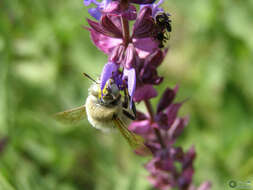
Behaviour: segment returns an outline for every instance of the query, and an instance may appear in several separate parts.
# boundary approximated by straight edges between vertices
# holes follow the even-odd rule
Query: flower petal
[[[192,168],[188,168],[182,172],[181,176],[178,179],[178,183],[179,189],[188,189],[188,188],[192,181],[192,179],[194,172],[193,168],[191,167]]]
[[[159,49],[158,46],[159,45],[157,41],[152,39],[153,38],[140,38],[138,39],[134,38],[133,41],[133,43],[140,58],[145,58],[153,52]]]
[[[112,38],[97,32],[94,30],[90,29],[91,38],[96,47],[98,48],[106,54],[110,54],[114,48],[116,46],[122,43],[122,39],[114,38]]]
[[[192,167],[193,163],[194,160],[196,156],[196,152],[194,146],[192,146],[188,151],[184,157],[183,164],[182,168],[183,170],[188,168],[191,167]]]
[[[127,48],[125,52],[125,58],[123,62],[124,67],[128,69],[135,67],[138,63],[139,59],[138,54],[136,52],[134,45],[131,43],[130,43]]]
[[[113,62],[109,62],[106,64],[105,65],[102,72],[100,80],[101,80],[100,87],[102,89],[103,89],[107,81],[107,80],[111,78],[113,73],[116,72],[117,72],[118,68],[118,66]]]
[[[135,92],[136,84],[136,73],[134,68],[130,68],[132,69],[124,69],[123,73],[123,77],[124,79],[127,78],[128,80],[128,90],[129,94],[131,97],[130,107],[132,107],[132,100]]]
[[[100,10],[97,6],[97,8],[92,8],[88,9],[89,14],[97,20],[100,20],[101,14]]]
[[[153,86],[148,84],[137,88],[134,95],[134,100],[135,102],[139,102],[143,100],[147,100],[153,98],[157,96],[157,92],[156,91],[153,87]]]
[[[150,129],[151,124],[150,126],[150,121],[148,120],[144,120],[140,121],[136,121],[132,122],[128,128],[130,130],[134,132],[135,133],[142,135],[146,134],[150,131],[151,127]]]
[[[123,17],[128,20],[135,20],[137,16],[136,7],[130,4],[127,10],[125,10],[122,14]]]
[[[123,16],[125,19],[130,20],[135,20],[137,15],[135,6],[134,6],[130,4],[127,9],[124,10],[122,9],[119,1],[113,1],[107,6],[106,7],[106,8],[102,11],[108,15],[121,16]]]
[[[171,104],[175,97],[178,89],[178,87],[177,85],[174,89],[168,88],[166,89],[161,98],[158,104],[157,109],[157,113],[158,113],[164,110],[165,109]]]
[[[151,55],[146,58],[148,59],[145,59],[145,67],[151,65],[155,67],[157,67],[161,64],[164,59],[164,58],[166,55],[167,51],[162,51],[159,49],[160,50],[156,50],[154,53],[150,54]]]
[[[118,64],[119,64],[123,61],[124,57],[125,48],[124,45],[120,44],[121,45],[116,46],[113,50],[111,54],[109,56],[109,60],[114,62]]]
[[[167,108],[166,112],[168,119],[168,128],[170,128],[173,123],[174,126],[174,121],[176,120],[177,116],[177,114],[179,110],[182,105],[182,103],[175,103],[177,104],[172,104]]]
[[[168,129],[168,123],[167,125],[168,121],[168,118],[166,114],[162,112],[156,115],[155,116],[155,122],[158,124],[159,128],[166,130]]]
[[[122,36],[122,34],[120,30],[118,30],[118,28],[114,25],[113,24],[107,16],[103,16],[101,19],[101,24],[92,20],[88,19],[87,20],[87,21],[91,28],[97,32],[102,34],[108,36],[115,38],[121,38]]]
[[[115,25],[112,19],[106,15],[104,17],[103,15],[100,21],[101,25],[106,32],[104,32],[110,34],[111,37],[122,38],[122,34],[121,30],[116,26],[118,25]]]
[[[168,133],[170,138],[171,144],[173,144],[177,137],[181,134],[183,130],[186,126],[188,123],[189,118],[187,117],[183,117],[185,118],[176,118],[174,121],[173,125],[169,128]]]
[[[133,37],[136,38],[146,38],[151,36],[153,31],[155,27],[154,26],[154,19],[152,17],[152,9],[150,7],[146,6],[141,9],[139,13],[133,28]]]

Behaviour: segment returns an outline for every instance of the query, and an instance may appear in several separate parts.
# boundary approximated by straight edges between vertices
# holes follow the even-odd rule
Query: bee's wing
[[[126,125],[117,117],[116,116],[113,120],[114,124],[118,129],[123,136],[127,141],[130,146],[139,154],[144,156],[151,155],[151,151],[148,148],[144,143],[144,139],[141,136],[137,135],[129,130],[128,129]]]
[[[71,109],[61,112],[57,113],[54,115],[55,119],[59,121],[71,123],[79,121],[85,118],[86,116],[85,105],[75,108]]]

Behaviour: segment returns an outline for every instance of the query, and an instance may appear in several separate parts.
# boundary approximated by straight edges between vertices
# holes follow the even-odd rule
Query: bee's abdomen
[[[112,127],[112,120],[114,116],[114,115],[118,115],[122,111],[120,106],[118,105],[111,107],[106,107],[98,103],[100,102],[96,101],[95,100],[95,99],[89,96],[86,101],[85,107],[86,107],[87,118],[92,125],[93,126],[100,129],[108,128],[107,129]]]

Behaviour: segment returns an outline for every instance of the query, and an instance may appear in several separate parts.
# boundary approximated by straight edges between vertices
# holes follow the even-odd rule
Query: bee
[[[172,30],[171,24],[171,20],[169,18],[170,15],[163,12],[164,13],[158,13],[155,17],[155,33],[154,38],[159,41],[159,48],[163,48],[165,43],[166,43],[168,39],[169,41],[169,37],[167,33],[168,32],[170,33]]]
[[[55,116],[57,120],[74,122],[85,118],[86,114],[89,122],[92,126],[103,131],[109,131],[116,127],[119,131],[133,149],[143,155],[150,155],[150,150],[145,146],[143,138],[130,131],[127,127],[131,121],[136,119],[136,108],[133,102],[131,110],[129,105],[130,97],[125,87],[124,89],[124,99],[121,95],[119,88],[113,79],[109,79],[102,90],[100,88],[100,83],[96,81],[89,76],[85,73],[83,74],[94,82],[88,90],[88,96],[84,105],[76,108],[57,113]]]

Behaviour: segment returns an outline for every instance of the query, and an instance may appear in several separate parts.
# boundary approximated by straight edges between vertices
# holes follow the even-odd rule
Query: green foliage
[[[95,190],[128,190],[151,189],[145,177],[147,173],[142,166],[146,159],[138,157],[133,154],[125,141],[117,133],[111,134],[104,134],[90,127],[87,121],[72,125],[63,125],[56,122],[51,118],[54,113],[82,105],[85,100],[90,82],[82,76],[82,72],[88,73],[95,78],[99,75],[103,66],[106,61],[106,57],[96,49],[90,41],[88,32],[81,27],[86,24],[87,8],[83,6],[82,1],[17,0],[5,1],[0,2],[0,138],[8,137],[7,145],[0,155],[0,189],[7,190],[77,190],[82,189]],[[190,115],[190,123],[178,143],[186,149],[195,143],[197,154],[195,179],[196,185],[209,178],[213,183],[213,189],[228,189],[227,181],[232,179],[242,181],[250,180],[253,184],[253,162],[252,158],[253,134],[252,126],[253,120],[253,76],[253,37],[252,33],[253,23],[253,3],[249,0],[240,1],[230,0],[195,0],[190,2],[186,0],[176,1],[169,0],[165,6],[172,15],[173,27],[170,44],[170,51],[164,63],[160,69],[160,73],[165,76],[166,86],[161,86],[158,90],[160,94],[165,87],[179,84],[180,88],[178,100],[189,99],[184,105],[180,115]]]

